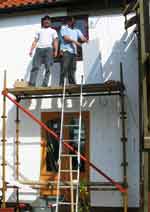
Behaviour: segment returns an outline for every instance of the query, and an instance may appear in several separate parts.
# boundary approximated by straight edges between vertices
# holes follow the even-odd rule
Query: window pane
[[[46,161],[46,167],[47,171],[55,171],[55,173],[58,169],[58,164],[57,164],[59,152],[59,142],[51,135],[47,132],[46,135],[47,144]],[[58,119],[54,120],[51,120],[47,121],[46,125],[50,128],[59,136],[60,132],[60,120]]]
[[[71,144],[69,145],[73,146],[77,151],[78,147],[78,141],[79,127],[78,126],[72,127],[74,126],[70,127],[69,134],[69,139],[73,141],[69,143]],[[83,122],[82,120],[81,135],[80,148],[80,152],[83,156],[85,152],[85,127]],[[72,165],[73,169],[77,169],[78,167],[77,158],[75,157],[73,157],[72,161]],[[79,125],[79,119],[77,118],[72,118],[70,122],[70,125]],[[82,159],[80,162],[80,171],[85,171],[85,163]],[[69,154],[73,154],[75,153],[71,153]]]

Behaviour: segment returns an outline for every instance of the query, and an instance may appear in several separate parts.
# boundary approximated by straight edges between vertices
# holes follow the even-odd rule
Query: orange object
[[[15,211],[14,208],[0,208],[0,212],[14,212]]]
[[[26,204],[22,203],[20,203],[19,206],[19,208],[25,208],[26,206]]]

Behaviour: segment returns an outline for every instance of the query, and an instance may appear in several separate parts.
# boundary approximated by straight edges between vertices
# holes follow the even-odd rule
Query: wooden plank
[[[20,96],[35,95],[41,95],[62,94],[63,92],[63,87],[55,86],[51,87],[33,87],[19,88],[15,88],[7,89],[8,92],[16,96]],[[114,80],[114,82],[99,84],[87,84],[83,85],[83,93],[89,93],[100,92],[119,91],[123,85],[122,86],[120,82],[115,82]],[[66,93],[70,93],[75,94],[80,93],[80,85],[67,85],[66,88]]]
[[[125,22],[125,29],[127,29],[136,24],[137,24],[137,16],[136,15],[132,17],[128,20],[126,21]]]
[[[145,152],[146,150],[150,150],[150,142],[146,141],[144,141],[144,148]]]
[[[142,107],[144,122],[144,137],[147,138],[149,136],[148,131],[148,113],[147,96],[147,82],[146,65],[146,60],[145,56],[146,54],[145,37],[145,33],[144,16],[144,8],[143,3],[144,5],[144,0],[141,0],[140,3],[140,8],[139,12],[140,16],[140,43],[141,47],[140,52],[141,54],[140,69],[142,81],[143,96],[142,97]],[[147,143],[147,139],[144,139],[144,144]]]
[[[145,33],[144,14],[144,6],[145,0],[140,0],[139,5],[140,5],[139,9],[140,21],[140,48],[140,54],[141,58],[140,65],[140,69],[142,80],[142,87],[143,91],[142,102],[142,108],[144,124],[144,138],[148,138],[149,137],[148,128],[148,114],[147,95],[147,86],[146,61],[146,52]],[[149,164],[148,157],[148,153],[146,152],[144,152],[144,212],[148,212],[148,181],[149,183],[148,177],[149,179],[148,172],[148,168]],[[146,141],[147,142],[148,139],[144,139],[144,146]]]
[[[150,19],[149,6],[149,2],[148,0],[144,0],[143,6],[144,16],[144,27],[145,25],[144,30],[145,36],[144,34],[145,38],[145,51],[148,53],[150,53],[150,21],[149,17]]]
[[[128,4],[127,4],[123,11],[123,15],[125,16],[130,13],[135,12],[135,11],[138,7],[139,6],[139,2],[136,0],[132,2]]]
[[[150,153],[145,152],[144,155],[144,212],[148,212],[148,187],[149,189],[148,182],[148,177],[149,179],[148,170],[148,166],[149,168],[148,163],[149,165],[148,160],[148,154]]]

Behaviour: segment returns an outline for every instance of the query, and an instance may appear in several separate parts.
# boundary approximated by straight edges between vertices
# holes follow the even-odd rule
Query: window
[[[57,165],[58,160],[59,142],[55,139],[49,134],[42,129],[41,130],[41,138],[43,142],[42,141],[41,150],[41,167],[40,180],[43,181],[57,181],[58,171],[58,163]],[[81,142],[81,147],[80,145],[81,153],[83,156],[84,154],[86,158],[89,159],[89,121],[90,123],[89,116],[89,112],[82,112],[82,119]],[[42,112],[41,117],[42,117],[42,121],[50,128],[54,130],[59,136],[60,132],[60,127],[61,113],[59,112]],[[75,149],[77,149],[78,129],[78,127],[65,127],[64,130],[64,138],[69,144],[74,146]],[[78,124],[79,113],[75,112],[69,112],[64,114],[64,124],[67,125]],[[83,161],[81,161],[80,166],[80,179],[83,180],[83,179],[88,181],[89,177],[89,168],[88,164]],[[42,188],[40,191],[41,195],[56,195],[56,190],[46,188]],[[62,159],[62,169],[70,169],[70,162],[68,157]],[[67,173],[62,173],[62,180],[66,180],[66,181],[70,180],[70,174],[69,172]],[[72,167],[74,170],[77,169],[77,164],[78,166],[77,160],[75,157],[72,161]],[[73,154],[67,148],[63,148],[63,153],[69,154]],[[78,173],[73,173],[73,179],[76,179],[76,174]],[[71,194],[65,194],[69,196]]]
[[[74,149],[78,150],[78,138],[79,134],[78,136],[79,131],[78,126],[76,127],[70,127],[69,130],[69,139],[73,141],[74,142],[69,142],[70,145],[74,147]],[[82,123],[81,132],[80,148],[80,152],[83,156],[84,154],[84,148],[86,140],[85,139],[86,135],[85,134],[85,126],[84,122]],[[78,166],[77,157],[73,157],[72,162],[72,166],[74,170],[78,168]],[[79,125],[79,119],[77,118],[73,118],[70,120],[70,124],[71,126],[74,125]],[[80,162],[80,170],[81,172],[85,171],[85,163],[82,159]],[[70,152],[70,154],[74,154],[72,153]]]
[[[52,171],[57,172],[58,170],[58,165],[59,147],[59,142],[52,136],[47,132],[46,133],[46,138],[47,142],[46,147],[46,171]],[[75,150],[78,150],[78,136],[79,130],[78,128],[79,120],[78,118],[74,118],[72,117],[69,122],[69,125],[72,127],[69,127],[69,135],[68,140],[72,141],[71,142],[67,142],[72,146],[73,146]],[[51,120],[46,121],[46,125],[50,128],[58,135],[60,135],[60,119],[55,119]],[[84,154],[85,138],[85,126],[83,121],[82,126],[81,133],[80,150],[81,154],[85,155]],[[78,166],[77,157],[73,157],[72,162],[72,166],[74,170],[78,168]],[[81,172],[85,171],[85,167],[84,162],[82,159],[80,162],[80,170]],[[72,152],[70,152],[70,154],[75,154]],[[74,127],[71,125],[73,125],[77,125]]]
[[[57,164],[59,153],[59,142],[52,136],[47,132],[46,133],[46,139],[47,141],[46,148],[47,146],[46,150],[47,148],[46,157],[46,170],[49,171],[56,171],[57,173],[58,168],[58,164]],[[46,123],[46,125],[50,128],[58,135],[60,134],[60,119],[56,119],[52,120],[48,120]]]

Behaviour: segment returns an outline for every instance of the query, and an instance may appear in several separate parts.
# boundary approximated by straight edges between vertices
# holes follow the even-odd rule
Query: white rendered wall
[[[126,106],[128,114],[127,126],[128,140],[127,150],[128,168],[129,196],[129,206],[134,207],[139,206],[139,151],[139,139],[138,100],[138,63],[136,38],[132,32],[128,33],[124,31],[124,18],[120,15],[103,15],[95,17],[91,14],[89,18],[89,43],[83,45],[83,62],[78,62],[77,67],[77,81],[80,82],[80,76],[83,72],[85,83],[101,83],[108,80],[119,80],[119,64],[121,60],[123,64],[125,86],[127,95],[126,102]],[[90,111],[90,160],[94,163],[116,181],[122,181],[122,170],[121,165],[122,159],[121,130],[119,97],[90,97],[85,99],[85,110]],[[1,18],[0,21],[0,74],[1,82],[0,87],[2,91],[3,69],[7,69],[7,86],[12,87],[16,78],[23,78],[28,80],[31,67],[31,58],[27,55],[36,30],[40,25],[40,19],[43,14],[6,18]],[[20,117],[21,121],[20,170],[20,179],[25,180],[39,180],[40,172],[40,127],[28,119],[27,116],[21,113]],[[14,157],[15,122],[15,107],[7,100],[7,107],[8,115],[7,124],[8,146],[7,163],[8,161],[7,172],[7,181],[15,182]],[[92,192],[91,197],[91,204],[95,206],[122,206],[122,196],[116,191],[112,192]],[[39,118],[42,111],[56,111],[61,110],[59,100],[46,100],[42,101],[34,99],[29,107],[28,101],[22,101],[23,105]],[[37,195],[35,191],[31,191],[28,186],[23,186],[21,198],[24,200],[35,199]],[[59,78],[59,64],[55,64],[52,73],[52,85],[58,84]],[[95,171],[90,170],[90,181],[105,181],[102,177],[98,175]],[[68,106],[70,111],[76,111],[77,106],[74,101]],[[65,15],[65,12],[58,12],[52,15]],[[0,97],[0,105],[2,105],[2,97]],[[25,192],[32,192],[30,196]],[[2,107],[0,107],[0,112],[2,115]],[[12,199],[13,195],[9,198]]]
[[[126,88],[127,98],[126,97],[128,118],[127,123],[128,141],[127,152],[129,165],[128,168],[129,196],[129,206],[138,206],[139,200],[139,147],[138,102],[138,72],[137,41],[135,35],[131,32],[126,32],[123,30],[124,26],[124,18],[118,15],[97,17],[89,19],[90,30],[91,36],[99,48],[99,56],[101,59],[101,63],[99,63],[99,72],[99,76],[103,81],[112,80],[120,80],[120,72],[119,63],[123,62],[124,80]],[[93,115],[92,123],[93,129],[90,137],[96,137],[91,145],[91,152],[96,153],[99,144],[99,155],[91,154],[91,160],[93,161],[107,173],[117,181],[121,180],[122,175],[120,163],[122,159],[120,136],[120,125],[121,123],[119,117],[120,106],[116,97],[101,97],[97,105],[97,109]],[[97,204],[113,206],[120,204],[117,199],[121,201],[121,196],[116,192],[94,192],[92,199],[93,205]],[[92,171],[91,174],[91,180],[98,180],[98,175]],[[86,67],[89,66],[87,65],[85,60]],[[89,64],[91,64],[90,60]],[[94,69],[92,73],[93,75]]]

